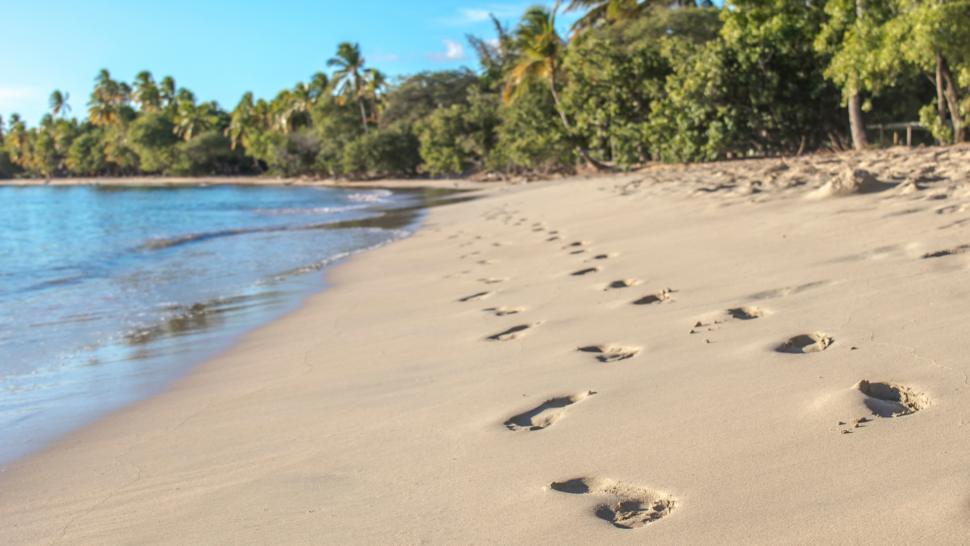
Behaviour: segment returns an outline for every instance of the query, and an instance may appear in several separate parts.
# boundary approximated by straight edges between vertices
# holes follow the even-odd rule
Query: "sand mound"
[[[810,198],[821,199],[819,198],[837,197],[878,192],[889,189],[893,185],[880,182],[869,172],[861,169],[848,169],[839,176],[831,180],[820,188],[808,195]]]

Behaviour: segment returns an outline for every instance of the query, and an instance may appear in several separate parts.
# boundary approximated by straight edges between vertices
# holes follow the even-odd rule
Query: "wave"
[[[354,210],[358,210],[369,206],[362,204],[360,205],[351,205],[339,207],[325,207],[303,208],[298,207],[290,208],[268,209],[258,209],[254,210],[255,213],[268,216],[314,215],[332,214]]]
[[[375,217],[367,217],[356,220],[335,221],[292,226],[268,226],[255,228],[237,229],[191,234],[169,238],[158,238],[150,239],[135,249],[137,251],[154,251],[221,238],[242,235],[261,233],[270,233],[292,231],[302,231],[316,229],[337,229],[353,227],[370,227],[365,225],[357,225],[357,223],[368,220]],[[383,215],[374,215],[378,217]]]
[[[392,191],[384,189],[380,189],[371,191],[354,193],[348,196],[349,201],[372,203],[377,203],[384,202],[393,195]]]

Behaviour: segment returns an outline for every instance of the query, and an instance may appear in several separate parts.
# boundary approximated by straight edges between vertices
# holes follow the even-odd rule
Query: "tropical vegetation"
[[[146,70],[126,83],[102,69],[84,107],[72,110],[70,94],[54,90],[49,99],[50,112],[32,128],[16,112],[0,120],[0,177],[124,176],[158,174],[175,176],[264,174],[313,177],[448,176],[490,171],[502,176],[512,173],[568,171],[578,167],[628,169],[651,161],[684,162],[802,154],[819,150],[840,151],[892,144],[888,136],[867,130],[867,125],[918,120],[929,132],[916,134],[927,145],[947,145],[970,140],[970,0],[730,0],[721,8],[705,0],[573,0],[564,6],[533,6],[511,27],[492,17],[496,37],[466,36],[479,61],[477,68],[427,72],[392,79],[367,64],[359,44],[341,43],[326,64],[329,73],[320,72],[269,99],[246,93],[232,110],[200,99],[169,76],[158,80]],[[556,19],[561,10],[581,14],[571,29],[561,29]]]

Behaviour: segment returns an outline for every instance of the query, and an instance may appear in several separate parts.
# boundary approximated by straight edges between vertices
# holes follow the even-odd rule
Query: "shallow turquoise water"
[[[323,288],[321,269],[349,255],[407,236],[414,228],[429,197],[425,192],[393,193],[386,190],[348,190],[325,188],[225,186],[195,187],[141,187],[83,186],[79,187],[0,187],[0,465],[37,449],[53,439],[104,414],[162,390],[191,367],[228,346],[239,335],[296,307],[302,298]]]

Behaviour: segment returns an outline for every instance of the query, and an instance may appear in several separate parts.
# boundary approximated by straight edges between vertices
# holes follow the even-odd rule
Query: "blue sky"
[[[215,100],[230,110],[247,90],[259,97],[270,98],[283,88],[307,80],[315,71],[328,71],[325,64],[341,41],[359,42],[368,64],[393,76],[428,70],[453,69],[463,65],[478,68],[475,56],[465,40],[465,32],[491,39],[495,34],[486,14],[490,12],[511,25],[532,2],[495,3],[454,0],[397,1],[391,0],[359,0],[352,2],[293,0],[239,0],[232,2],[173,0],[152,3],[108,0],[98,2],[2,0],[4,57],[0,73],[0,114],[6,120],[11,112],[18,112],[33,126],[47,110],[47,99],[54,88],[70,93],[71,114],[81,118],[96,75],[101,68],[108,68],[114,78],[130,82],[140,70],[150,70],[158,81],[167,74],[174,77],[178,86],[188,87],[202,101]],[[563,34],[576,15],[560,15],[559,25]]]

